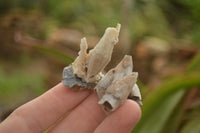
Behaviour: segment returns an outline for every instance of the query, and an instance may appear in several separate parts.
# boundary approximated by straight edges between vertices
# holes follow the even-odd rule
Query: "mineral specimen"
[[[63,73],[63,81],[62,81],[65,86],[69,86],[70,88],[78,90],[81,89],[90,89],[94,88],[96,84],[94,83],[90,83],[82,82],[82,79],[74,75],[72,67],[72,65],[68,65],[70,66],[64,68]]]
[[[137,73],[133,73],[131,74],[126,76],[122,78],[118,79],[113,82],[112,83],[105,91],[105,93],[99,101],[100,102],[98,103],[103,105],[103,109],[107,112],[113,111],[117,108],[122,104],[123,104],[130,94],[132,89],[132,88],[136,82],[136,79],[138,74]]]
[[[87,43],[86,38],[81,39],[80,50],[79,55],[72,64],[73,72],[76,75],[82,79],[82,81],[89,83],[94,83],[100,79],[101,77],[100,73],[106,66],[109,62],[110,62],[112,53],[114,46],[118,41],[118,39],[120,28],[120,24],[118,24],[116,28],[107,28],[103,36],[96,46],[95,47],[95,48],[89,51],[89,54],[87,54],[87,47],[88,47]]]
[[[108,72],[98,83],[95,88],[95,89],[100,100],[99,99],[99,104],[101,104],[102,105],[104,110],[109,113],[109,112],[114,110],[122,104],[123,104],[125,100],[129,97],[129,98],[134,99],[135,97],[139,97],[137,102],[140,104],[141,97],[140,92],[135,86],[137,86],[136,83],[137,78],[138,74],[137,72],[132,72],[133,65],[131,56],[125,55],[121,62],[114,68],[109,71]]]
[[[128,55],[125,55],[121,62],[114,68],[110,70],[104,75],[102,72],[106,65],[110,62],[112,53],[114,46],[118,41],[118,38],[121,24],[118,24],[116,28],[107,28],[103,36],[94,48],[87,53],[87,49],[88,47],[87,43],[86,38],[81,38],[80,49],[78,56],[72,64],[64,68],[63,73],[63,84],[73,89],[92,89],[94,88],[98,96],[99,100],[99,104],[101,104],[105,112],[108,113],[112,112],[125,102],[126,99],[129,98],[135,100],[138,104],[142,105],[141,99],[141,95],[138,87],[136,83],[138,75],[138,72],[132,72],[133,66],[132,57]]]
[[[125,55],[121,62],[114,68],[108,71],[102,79],[100,80],[95,88],[96,91],[98,95],[99,99],[101,99],[103,95],[104,95],[106,90],[112,83],[113,82],[118,79],[120,79],[128,75],[129,74],[131,74],[133,67],[132,61],[132,57],[127,55]]]
[[[94,49],[89,52],[86,63],[87,71],[87,75],[86,82],[93,82],[93,77],[94,77],[105,68],[108,63],[110,62],[112,53],[114,46],[118,41],[118,39],[120,28],[121,27],[119,23],[116,28],[107,28],[105,32],[105,33],[101,39],[95,47]]]

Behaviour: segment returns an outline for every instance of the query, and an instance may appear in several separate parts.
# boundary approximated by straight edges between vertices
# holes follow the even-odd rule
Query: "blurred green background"
[[[63,68],[72,62],[77,55],[81,37],[87,37],[89,49],[93,48],[103,34],[105,29],[110,26],[115,27],[118,22],[122,24],[118,45],[115,47],[112,60],[105,70],[107,70],[115,66],[122,58],[126,54],[133,55],[134,71],[139,71],[139,79],[138,83],[142,93],[144,106],[142,107],[143,113],[141,120],[133,131],[135,133],[200,133],[200,27],[200,0],[125,0],[113,1],[103,0],[99,1],[93,0],[75,0],[71,1],[67,0],[0,0],[0,121],[6,118],[9,113],[22,104],[38,96],[61,81]]]

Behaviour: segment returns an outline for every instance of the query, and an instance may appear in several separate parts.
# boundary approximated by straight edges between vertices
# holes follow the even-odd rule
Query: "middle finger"
[[[93,132],[99,124],[103,121],[106,116],[106,115],[101,108],[101,107],[98,103],[98,99],[96,94],[94,93],[93,93],[89,96],[77,107],[65,118],[54,128],[50,131],[54,133],[58,133],[57,132],[61,133],[65,132],[66,133],[70,133],[75,132],[73,133],[79,132],[84,133]]]

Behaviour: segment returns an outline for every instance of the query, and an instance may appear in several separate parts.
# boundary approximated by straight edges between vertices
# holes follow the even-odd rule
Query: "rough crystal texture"
[[[77,77],[84,78],[86,76],[85,65],[86,60],[87,56],[87,50],[88,46],[87,43],[86,38],[82,38],[81,41],[80,46],[80,50],[78,54],[79,55],[76,59],[72,64],[73,72],[76,76],[77,74]]]
[[[101,76],[100,72],[104,69],[109,62],[110,62],[112,53],[114,46],[118,41],[118,39],[120,28],[120,24],[118,24],[116,28],[107,28],[103,36],[98,43],[94,48],[95,49],[90,50],[88,54],[87,55],[87,50],[88,46],[87,43],[86,38],[81,39],[81,41],[79,55],[72,64],[72,67],[75,75],[78,77],[82,78],[83,81],[89,83],[94,83],[99,80],[100,80]]]
[[[94,83],[88,83],[82,82],[82,79],[75,76],[74,76],[73,72],[72,65],[65,67],[63,71],[63,79],[62,81],[64,85],[70,87],[70,88],[79,90],[82,89],[90,89],[94,88],[96,84]]]
[[[133,87],[131,92],[128,98],[133,100],[136,101],[140,106],[144,105],[142,103],[142,99],[141,94],[139,88],[137,84],[136,83]]]
[[[138,93],[136,89],[134,87],[136,84],[136,82],[138,74],[137,72],[132,72],[133,65],[132,62],[132,57],[127,55],[125,55],[121,62],[114,68],[109,71],[98,83],[95,88],[95,89],[100,100],[99,99],[99,104],[101,104],[102,105],[104,110],[108,113],[115,110],[117,108],[122,104],[123,104],[125,100],[129,97],[132,98],[133,95],[136,94],[140,96],[140,92]],[[135,90],[134,91],[134,92],[131,91]]]
[[[125,55],[121,62],[114,68],[110,70],[104,75],[102,73],[103,70],[110,61],[114,46],[118,42],[118,38],[120,29],[120,24],[118,24],[116,28],[107,28],[103,36],[95,47],[87,53],[88,46],[86,38],[81,38],[80,49],[78,56],[72,64],[64,68],[63,73],[63,84],[70,87],[70,88],[79,90],[82,89],[92,89],[94,88],[98,96],[99,100],[98,104],[101,104],[105,112],[109,113],[113,111],[123,104],[127,98],[135,100],[138,104],[142,105],[140,91],[136,83],[138,75],[138,72],[132,72],[133,66],[132,60],[132,56]]]
[[[103,36],[94,49],[90,51],[88,55],[86,64],[87,70],[87,77],[86,81],[88,82],[92,82],[92,78],[104,69],[109,62],[110,62],[112,53],[114,46],[118,41],[118,39],[120,28],[120,24],[118,24],[116,28],[107,28]]]
[[[125,55],[121,62],[114,68],[108,71],[104,77],[100,80],[95,88],[95,89],[97,93],[99,98],[101,99],[103,95],[104,95],[106,90],[112,83],[113,82],[116,80],[121,78],[131,73],[133,68],[132,59],[132,57],[127,55]]]
[[[125,101],[128,97],[132,90],[132,88],[136,82],[137,76],[139,74],[135,73],[133,73],[129,75],[115,81],[106,89],[105,93],[99,101],[100,102],[98,103],[103,105],[103,109],[108,113],[115,110],[116,109],[125,102]]]

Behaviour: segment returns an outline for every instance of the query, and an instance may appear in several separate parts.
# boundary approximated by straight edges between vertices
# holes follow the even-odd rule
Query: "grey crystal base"
[[[63,79],[62,81],[64,85],[69,87],[73,89],[92,89],[97,85],[94,83],[89,83],[83,82],[81,78],[77,77],[73,74],[73,70],[72,65],[68,65],[70,66],[65,67],[63,71]]]

